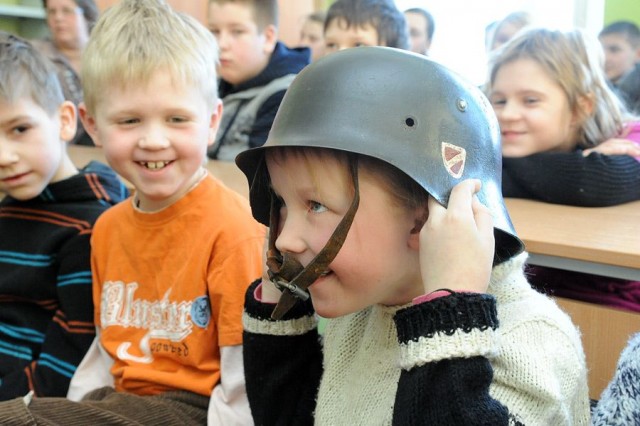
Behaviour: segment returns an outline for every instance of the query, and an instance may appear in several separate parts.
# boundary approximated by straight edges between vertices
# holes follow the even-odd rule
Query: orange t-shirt
[[[193,189],[174,204],[156,213],[144,213],[135,209],[131,198],[106,211],[96,223],[92,237],[92,259],[95,321],[100,329],[100,343],[115,361],[111,371],[114,377],[116,390],[143,395],[150,395],[172,390],[185,390],[208,396],[220,378],[220,347],[242,344],[242,314],[245,290],[251,282],[261,275],[265,228],[252,218],[247,201],[209,175]]]

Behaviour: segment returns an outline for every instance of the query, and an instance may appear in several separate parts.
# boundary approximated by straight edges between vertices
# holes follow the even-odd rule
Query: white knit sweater
[[[503,404],[527,426],[585,425],[589,423],[589,406],[585,358],[578,332],[566,314],[549,298],[531,289],[523,273],[523,265],[527,254],[523,254],[494,268],[488,292],[496,297],[500,324],[497,330],[477,333],[457,333],[453,336],[436,336],[412,342],[411,348],[399,345],[393,316],[401,307],[374,306],[357,313],[328,321],[324,339],[324,371],[319,390],[315,415],[316,424],[326,425],[357,424],[365,412],[368,419],[378,419],[375,424],[391,424],[395,394],[402,367],[406,368],[426,362],[453,357],[483,355],[489,358],[494,371],[494,378],[490,388],[491,395]]]

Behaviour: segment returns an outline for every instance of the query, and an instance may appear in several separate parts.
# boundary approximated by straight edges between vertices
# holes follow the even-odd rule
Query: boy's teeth
[[[151,162],[141,163],[147,168],[153,170],[157,169],[161,169],[165,167],[169,162],[162,161],[159,161],[155,162]]]

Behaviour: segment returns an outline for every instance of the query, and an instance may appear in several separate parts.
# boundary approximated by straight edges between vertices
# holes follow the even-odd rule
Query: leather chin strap
[[[345,240],[352,223],[360,201],[358,177],[358,165],[356,157],[350,157],[350,170],[354,186],[354,197],[349,209],[334,231],[326,245],[304,269],[301,264],[287,253],[281,254],[275,246],[276,232],[269,232],[267,258],[268,274],[270,279],[282,293],[278,303],[271,315],[271,319],[279,319],[294,306],[298,299],[306,300],[310,297],[307,288],[313,283],[324,273],[328,270],[328,266],[334,259],[341,248]],[[279,204],[276,198],[272,193],[270,212],[270,231],[276,231],[279,226]]]

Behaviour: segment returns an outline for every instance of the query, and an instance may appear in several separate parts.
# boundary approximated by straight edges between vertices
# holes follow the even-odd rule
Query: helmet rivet
[[[456,105],[459,110],[459,111],[463,112],[465,111],[467,107],[467,103],[464,99],[458,98],[456,101]]]

